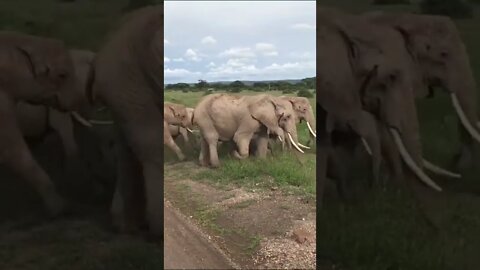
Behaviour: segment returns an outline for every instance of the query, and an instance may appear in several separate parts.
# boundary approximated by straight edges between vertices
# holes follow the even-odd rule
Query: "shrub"
[[[291,89],[285,89],[281,91],[283,92],[281,93],[286,94],[292,93],[295,91]]]
[[[315,95],[311,94],[313,93],[305,89],[302,89],[298,91],[297,96],[300,97],[312,98]]]
[[[410,4],[410,0],[373,0],[372,4],[377,5],[386,5],[403,4]]]
[[[420,9],[423,14],[427,14],[442,15],[448,16],[452,18],[471,18],[473,15],[473,11],[471,5],[465,0],[423,0],[420,4]]]
[[[184,88],[183,90],[182,88],[182,92],[187,93],[189,92],[189,89]]]
[[[214,93],[213,92],[210,88],[209,90],[206,90],[203,95],[204,96]]]

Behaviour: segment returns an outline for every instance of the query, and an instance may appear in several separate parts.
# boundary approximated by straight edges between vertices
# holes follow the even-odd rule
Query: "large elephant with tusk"
[[[241,159],[248,157],[250,143],[254,135],[258,136],[257,140],[257,155],[260,157],[265,157],[268,147],[269,134],[273,134],[284,140],[288,139],[298,151],[303,152],[298,145],[298,139],[295,115],[291,103],[283,99],[265,94],[246,96],[240,96],[224,94],[212,94],[206,96],[200,100],[194,111],[194,118],[193,123],[199,127],[202,136],[201,149],[199,160],[201,165],[206,166],[210,164],[213,168],[219,166],[217,147],[218,141],[228,141],[233,140],[237,147],[233,152],[234,157]],[[285,133],[286,137],[282,137]]]
[[[453,20],[445,16],[412,14],[406,13],[395,14],[391,13],[375,12],[362,15],[374,23],[391,27],[401,33],[405,46],[411,53],[411,57],[415,60],[419,76],[424,84],[414,88],[417,97],[423,98],[432,96],[435,90],[439,88],[447,91],[451,97],[453,107],[459,119],[459,125],[462,141],[462,145],[458,166],[462,164],[471,165],[472,150],[474,141],[480,142],[480,129],[477,124],[479,120],[477,109],[477,86],[472,71],[467,51]]]
[[[397,168],[394,172],[395,179],[402,181],[405,174],[411,180],[416,178],[437,192],[442,190],[423,170],[422,148],[420,138],[413,86],[415,82],[411,69],[413,64],[410,52],[405,48],[401,34],[388,27],[372,23],[361,17],[349,14],[334,9],[318,7],[317,12],[317,43],[320,47],[317,54],[317,116],[324,125],[317,127],[318,147],[317,158],[320,164],[320,174],[317,178],[319,182],[317,186],[321,198],[324,186],[326,163],[331,141],[331,134],[338,125],[362,135],[362,122],[360,118],[362,110],[369,112],[379,124],[382,141],[382,150],[391,168]],[[406,172],[402,168],[402,162],[409,168]],[[418,181],[408,181],[418,187]]]
[[[179,136],[181,135],[185,143],[187,143],[190,141],[188,135],[188,133],[193,133],[193,130],[187,127],[186,128],[178,125],[168,124],[169,131],[173,139],[175,139]],[[187,107],[186,109],[187,113],[188,121],[192,122],[194,108]]]
[[[164,144],[173,150],[176,154],[179,160],[184,160],[185,156],[181,150],[175,142],[170,131],[170,125],[177,126],[187,129],[185,130],[190,130],[191,124],[192,122],[186,107],[184,105],[166,102],[164,105],[164,126],[163,124],[164,132]]]

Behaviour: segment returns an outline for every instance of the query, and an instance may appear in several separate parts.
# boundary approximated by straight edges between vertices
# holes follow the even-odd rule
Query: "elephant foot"
[[[178,155],[177,153],[178,160],[182,162],[186,160],[186,156],[184,154],[180,153]]]
[[[248,156],[248,155],[243,156],[240,154],[239,154],[237,150],[234,150],[232,154],[233,154],[234,157],[240,160],[246,159]]]

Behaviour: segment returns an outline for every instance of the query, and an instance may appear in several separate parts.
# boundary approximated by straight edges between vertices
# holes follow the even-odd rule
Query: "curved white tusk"
[[[114,123],[114,121],[102,120],[95,120],[91,119],[88,121],[92,124],[97,125],[113,125]]]
[[[454,93],[451,93],[452,102],[455,109],[459,117],[461,122],[470,134],[476,141],[480,143],[480,135],[478,131],[474,128],[470,122],[466,117],[459,103],[458,99]]]
[[[370,156],[372,155],[372,151],[366,140],[362,137],[361,136],[361,140],[367,152]]]
[[[449,177],[456,178],[461,178],[461,176],[460,174],[451,172],[437,166],[424,159],[423,160],[423,166],[427,169],[435,173]]]
[[[300,145],[300,147],[305,149],[309,149],[311,148],[300,143],[297,143],[299,147]]]
[[[314,131],[313,130],[311,126],[308,121],[306,121],[307,125],[308,128],[311,134],[316,138],[316,132]]]
[[[193,132],[190,128],[186,128],[187,131],[191,133],[193,133]]]
[[[72,111],[74,112],[71,112],[71,114],[77,121],[85,126],[90,127],[92,127],[92,124],[76,112]]]
[[[423,172],[418,166],[407,151],[400,136],[396,130],[390,127],[390,131],[398,148],[399,151],[402,158],[407,165],[415,174],[419,179],[430,187],[438,191],[442,191],[442,188],[440,187]]]
[[[282,140],[281,136],[277,135],[278,138],[280,142],[283,142],[283,138]]]
[[[287,134],[289,138],[289,139],[294,146],[299,152],[303,153],[305,152],[301,149],[299,147],[293,140],[291,135],[288,131]]]

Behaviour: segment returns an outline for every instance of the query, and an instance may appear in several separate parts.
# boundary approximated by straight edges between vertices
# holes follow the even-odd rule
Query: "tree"
[[[473,17],[473,11],[471,5],[465,0],[423,0],[420,4],[420,9],[423,14],[427,14],[442,15],[448,16],[452,18],[469,18]]]
[[[170,90],[178,90],[189,89],[190,87],[190,85],[186,83],[178,83],[174,84],[170,84],[166,85],[165,89]]]
[[[207,88],[209,86],[206,80],[204,80],[200,79],[196,85],[197,88],[201,91],[203,89]]]

